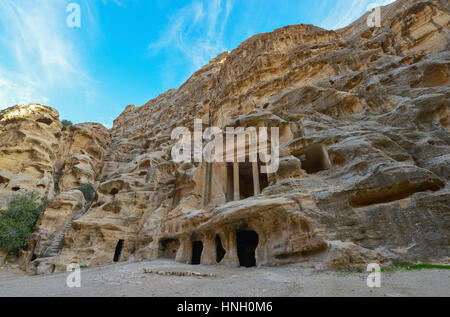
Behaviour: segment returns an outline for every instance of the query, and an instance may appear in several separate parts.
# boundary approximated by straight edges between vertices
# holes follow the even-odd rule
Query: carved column
[[[201,259],[201,264],[210,265],[215,265],[216,263],[216,251],[215,238],[215,234],[212,232],[208,232],[203,235],[203,249]]]
[[[192,242],[190,238],[191,237],[187,235],[179,238],[180,242],[180,246],[177,252],[176,256],[176,260],[177,262],[186,263],[190,263],[192,258]]]
[[[213,167],[212,164],[213,163],[206,163],[205,174],[204,194],[204,201],[203,199],[204,206],[206,206],[210,203],[211,195],[211,184]]]
[[[241,265],[240,264],[237,252],[237,245],[236,234],[234,230],[230,231],[228,231],[224,232],[221,236],[224,249],[225,248],[226,252],[225,256],[221,263],[229,267],[238,267]]]
[[[261,192],[259,177],[259,169],[257,161],[252,163],[253,177],[254,191],[254,195],[259,195]]]
[[[235,201],[239,201],[240,199],[240,195],[239,176],[239,163],[235,162],[233,164],[233,172],[234,190],[234,199]]]

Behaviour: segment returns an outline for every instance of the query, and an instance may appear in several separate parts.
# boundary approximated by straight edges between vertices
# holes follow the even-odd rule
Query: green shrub
[[[71,121],[67,120],[62,120],[61,122],[63,126],[63,128],[66,128],[73,125],[73,123]]]
[[[11,251],[17,252],[25,246],[26,240],[31,234],[41,212],[47,207],[49,203],[47,199],[44,199],[41,204],[38,203],[39,197],[37,193],[33,192],[24,192],[26,193],[16,195],[9,201],[7,210],[0,217],[0,249],[8,251],[8,253]]]
[[[450,266],[446,265],[438,265],[423,263],[418,264],[414,264],[404,261],[396,259],[391,259],[391,266],[386,267],[382,268],[382,272],[392,272],[400,270],[405,270],[410,271],[428,269],[450,269]]]
[[[76,189],[80,190],[83,193],[84,197],[87,202],[91,202],[94,199],[95,189],[92,184],[88,183],[84,184],[83,184]]]

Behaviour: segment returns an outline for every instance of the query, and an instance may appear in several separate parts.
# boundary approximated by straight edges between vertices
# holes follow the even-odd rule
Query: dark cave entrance
[[[114,257],[114,262],[118,262],[119,261],[123,246],[124,240],[119,240],[116,246]]]
[[[199,265],[201,261],[201,257],[203,249],[203,244],[201,241],[197,241],[193,243],[192,254],[192,262],[191,260],[192,265]]]
[[[215,239],[216,241],[216,262],[219,263],[222,261],[226,253],[226,250],[224,249],[220,238],[217,234]]]
[[[254,231],[237,231],[237,249],[240,266],[247,267],[252,267],[256,266],[256,257],[255,255],[259,240],[258,234]]]
[[[160,241],[160,245],[159,249],[160,253],[160,257],[168,259],[175,259],[178,250],[180,245],[179,239],[169,238],[168,239],[164,239]]]
[[[299,156],[302,165],[302,169],[306,171],[309,174],[314,174],[326,170],[330,169],[331,165],[329,159],[326,147],[321,144],[314,144],[302,150]]]

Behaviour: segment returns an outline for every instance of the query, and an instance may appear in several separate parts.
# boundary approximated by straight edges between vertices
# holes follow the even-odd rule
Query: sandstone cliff
[[[450,253],[450,206],[449,38],[450,7],[448,1],[401,0],[382,8],[382,27],[368,28],[365,15],[348,27],[335,31],[329,31],[310,25],[289,26],[250,38],[233,51],[221,54],[197,72],[178,89],[170,90],[140,107],[130,105],[115,121],[110,131],[97,124],[80,124],[63,131],[56,110],[41,105],[17,106],[0,112],[0,209],[5,208],[6,200],[13,192],[32,188],[54,200],[42,216],[21,257],[23,268],[36,274],[64,270],[66,265],[73,262],[88,266],[135,259],[173,258],[180,262],[227,265],[275,265],[300,261],[329,269],[399,258],[415,261],[434,260],[447,261]],[[182,126],[192,129],[196,118],[202,119],[204,126],[231,127],[280,127],[280,169],[274,174],[252,176],[252,166],[242,163],[235,170],[226,163],[173,163],[170,153],[175,141],[171,140],[172,129]],[[96,186],[96,194],[93,203],[87,203],[77,186],[89,182]],[[232,181],[238,176],[238,185]]]

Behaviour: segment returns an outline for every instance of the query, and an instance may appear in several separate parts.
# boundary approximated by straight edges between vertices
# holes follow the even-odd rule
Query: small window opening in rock
[[[252,267],[256,266],[256,257],[255,255],[259,240],[258,234],[254,231],[237,231],[237,249],[240,266],[247,267]]]
[[[201,262],[201,257],[203,249],[203,244],[201,241],[197,241],[193,243],[192,252],[192,262],[191,260],[192,265],[199,265]]]
[[[116,246],[114,257],[114,262],[118,262],[119,261],[123,246],[124,240],[119,240]]]
[[[37,258],[35,254],[33,252],[33,254],[30,261],[32,262],[36,260]]]
[[[52,120],[48,118],[42,118],[35,121],[38,121],[36,122],[47,124],[45,125],[50,125],[52,124]]]
[[[142,169],[148,170],[151,166],[150,161],[143,161],[145,162],[141,162],[139,166],[139,169],[144,170]]]
[[[216,239],[215,237],[216,243],[216,262],[219,263],[222,261],[226,253],[226,251],[223,247],[221,240],[222,239],[218,236],[220,235],[216,235]]]
[[[178,239],[168,238],[169,239],[165,239],[161,240],[160,245],[160,257],[163,258],[170,259],[174,259],[176,258],[176,254],[179,248],[180,244],[179,240]]]
[[[115,195],[120,191],[116,188],[113,188],[110,193],[111,195]]]
[[[4,177],[0,176],[0,184],[8,184],[9,181],[10,180]]]
[[[304,170],[309,174],[313,174],[317,173],[321,171],[328,170],[331,166],[329,157],[325,146],[321,144],[316,144],[307,147],[301,151],[301,153],[297,156],[301,161],[303,171]]]
[[[13,186],[12,191],[19,191],[20,189],[20,187],[14,187]]]

